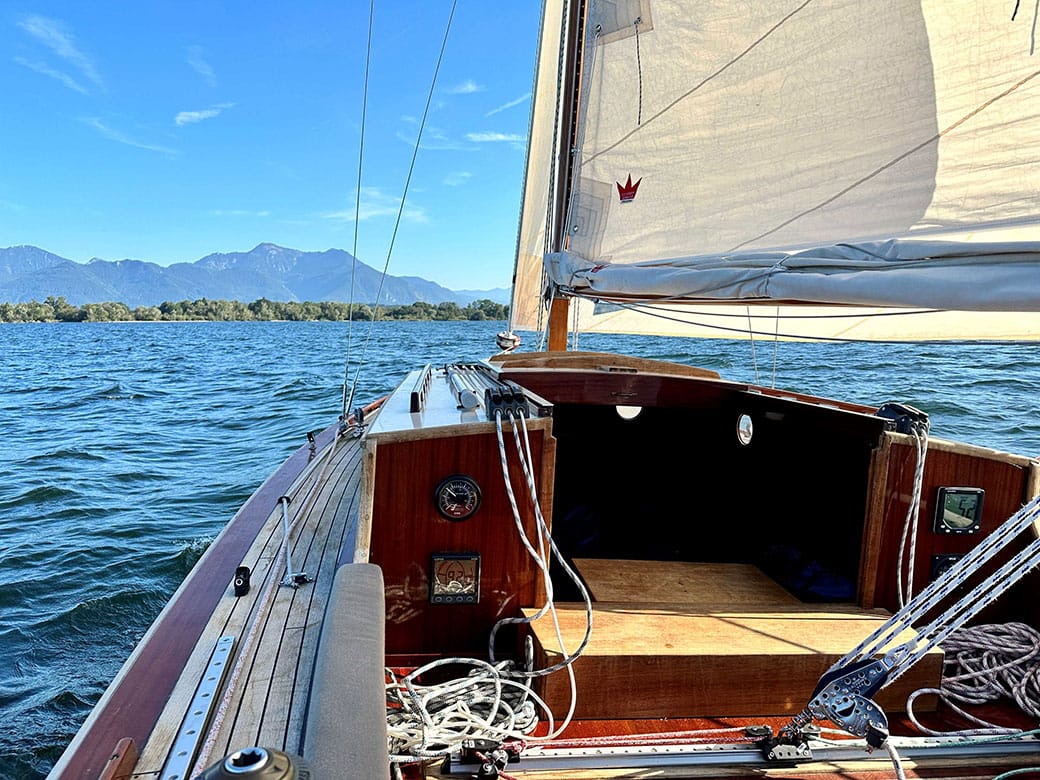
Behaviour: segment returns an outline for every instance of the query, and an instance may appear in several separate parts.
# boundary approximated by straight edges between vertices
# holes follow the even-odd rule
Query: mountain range
[[[75,262],[34,246],[0,247],[0,302],[16,303],[62,296],[72,305],[118,301],[132,308],[158,305],[166,301],[195,300],[201,298],[249,302],[262,298],[274,301],[331,301],[373,303],[384,305],[405,305],[420,301],[434,304],[451,301],[463,306],[483,298],[508,305],[510,292],[505,288],[454,291],[420,277],[388,275],[381,283],[382,274],[339,248],[310,253],[263,242],[248,252],[214,253],[195,261],[161,266],[156,263],[130,259],[111,261],[96,258],[86,263]]]

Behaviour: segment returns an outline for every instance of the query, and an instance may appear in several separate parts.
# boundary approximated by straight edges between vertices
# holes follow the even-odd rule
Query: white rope
[[[899,755],[891,740],[885,739],[883,746],[891,759],[896,773],[897,780],[906,780],[905,772]]]
[[[388,735],[391,761],[400,764],[432,759],[456,753],[468,740],[547,742],[556,738],[568,727],[576,709],[577,688],[572,665],[590,640],[592,615],[591,598],[580,578],[563,558],[551,536],[539,505],[532,467],[533,460],[525,418],[510,416],[516,449],[537,524],[537,550],[527,534],[512,485],[500,413],[495,418],[504,485],[520,540],[542,574],[546,597],[544,605],[531,617],[505,618],[496,623],[489,634],[489,661],[460,657],[435,660],[398,680],[388,668],[387,699]],[[526,668],[521,670],[513,661],[496,662],[494,650],[496,633],[503,625],[533,622],[550,613],[563,660],[544,669],[533,670],[533,646],[528,638]],[[584,639],[572,654],[566,648],[556,610],[550,573],[550,555],[554,555],[582,592],[586,610],[586,630]],[[549,706],[531,690],[531,679],[566,668],[570,685],[570,706],[564,719],[557,725]],[[468,674],[425,686],[417,682],[423,675],[444,666],[469,666]],[[529,736],[539,721],[539,713],[544,714],[548,726],[546,736]]]
[[[1012,699],[1024,713],[1040,719],[1040,632],[1024,623],[1012,622],[963,628],[953,632],[942,644],[946,654],[944,675],[939,688],[924,688],[913,692],[907,700],[907,714],[914,726],[923,733],[935,736],[970,736],[988,734],[1012,734],[1020,732],[1017,728],[1001,726],[981,719],[965,711],[958,704],[980,704],[1006,699]],[[918,720],[913,711],[913,704],[920,695],[936,694],[956,713],[980,728],[941,732],[926,728]]]
[[[494,662],[494,637],[500,627],[506,624],[530,624],[551,612],[562,657],[561,661],[544,669],[521,674],[533,677],[547,675],[571,665],[583,651],[590,640],[592,628],[592,608],[591,597],[581,579],[566,561],[557,547],[541,512],[531,466],[530,444],[525,419],[511,418],[520,463],[524,473],[538,528],[539,552],[535,552],[526,534],[508,475],[508,467],[501,430],[501,418],[496,413],[496,429],[499,439],[500,452],[506,489],[513,512],[514,521],[523,544],[541,570],[546,591],[546,601],[537,613],[527,618],[503,618],[493,627],[489,644],[490,659]],[[550,561],[545,549],[546,543],[567,574],[579,589],[583,599],[586,615],[586,629],[582,640],[577,649],[569,655],[564,646],[553,597],[553,589],[549,568]],[[521,448],[520,431],[523,432],[524,444]]]
[[[898,601],[900,608],[904,607],[907,601],[912,598],[918,527],[920,503],[923,481],[923,475],[928,443],[928,426],[927,422],[920,426],[914,425],[911,432],[915,440],[916,461],[913,487],[901,538],[896,572]],[[902,577],[903,560],[908,558],[908,568],[905,586]],[[906,548],[909,534],[909,554]]]
[[[408,763],[445,756],[456,751],[467,740],[489,740],[500,742],[506,739],[524,739],[538,723],[536,706],[542,710],[552,723],[552,712],[527,684],[508,677],[511,661],[495,665],[477,659],[465,658],[438,659],[415,670],[400,680],[387,669],[387,713],[390,760],[395,763]],[[467,675],[436,684],[422,685],[417,680],[434,669],[452,664],[472,667]]]

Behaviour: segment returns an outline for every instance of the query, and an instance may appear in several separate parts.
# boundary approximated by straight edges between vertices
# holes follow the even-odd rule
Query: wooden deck
[[[309,686],[325,605],[331,588],[342,544],[355,531],[360,477],[361,450],[358,438],[339,438],[332,449],[320,452],[288,492],[292,571],[307,573],[313,581],[295,587],[282,583],[286,573],[281,505],[276,502],[268,519],[242,563],[252,570],[250,593],[237,599],[230,588],[203,632],[179,682],[160,719],[160,724],[142,751],[135,773],[160,772],[166,760],[170,743],[183,720],[213,650],[221,636],[235,636],[236,644],[228,677],[221,691],[209,733],[195,762],[196,770],[206,767],[230,752],[255,745],[277,748],[292,753],[300,753]]]
[[[262,486],[210,546],[121,671],[50,777],[98,777],[104,767],[113,772],[113,752],[119,740],[132,739],[140,755],[132,770],[134,776],[184,780],[231,752],[257,744],[299,754],[313,664],[324,611],[342,546],[356,532],[361,466],[361,441],[349,435],[333,439],[331,428],[319,436],[313,456],[305,445]],[[226,657],[226,678],[215,688],[209,730],[194,760],[175,772],[167,764],[175,740],[189,711],[198,712],[197,690],[204,678],[211,677],[210,657],[224,637],[234,637],[234,645]],[[286,569],[280,496],[289,496],[290,548],[293,572],[304,572],[313,580],[297,587],[282,584]],[[234,595],[233,575],[240,564],[251,569],[251,590],[241,598]],[[124,776],[129,767],[123,763],[113,776]]]

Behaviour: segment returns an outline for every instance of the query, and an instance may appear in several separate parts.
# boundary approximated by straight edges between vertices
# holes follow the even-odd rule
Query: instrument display
[[[984,490],[972,487],[940,487],[938,491],[933,529],[936,534],[973,534],[981,531],[981,515]]]
[[[446,478],[439,483],[436,489],[434,498],[437,509],[442,516],[449,520],[457,521],[466,519],[474,514],[479,507],[481,499],[481,489],[475,480],[467,475],[458,474]]]

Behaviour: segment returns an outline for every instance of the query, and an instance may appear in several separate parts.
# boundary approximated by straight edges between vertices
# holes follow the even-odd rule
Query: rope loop
[[[907,702],[907,715],[921,732],[931,735],[969,736],[985,734],[1016,734],[1020,729],[1001,726],[975,717],[958,705],[982,704],[1005,699],[1013,701],[1027,715],[1040,719],[1040,632],[1025,623],[1011,622],[962,628],[951,633],[942,644],[946,654],[944,674],[940,687],[921,689],[912,693]],[[922,726],[913,713],[913,702],[926,692],[938,695],[952,710],[979,727],[949,732],[937,732]]]

